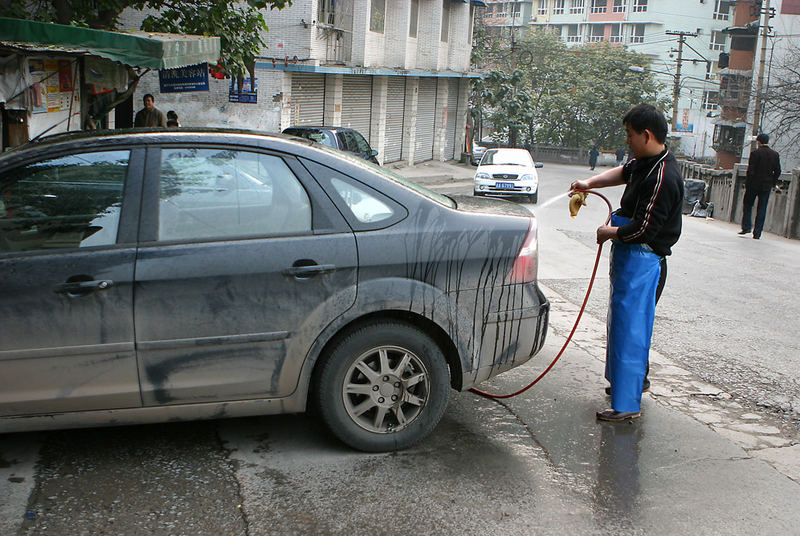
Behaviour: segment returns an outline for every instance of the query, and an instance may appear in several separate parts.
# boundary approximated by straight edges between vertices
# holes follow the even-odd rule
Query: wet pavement
[[[787,374],[797,356],[792,334],[774,334],[767,350],[751,319],[771,314],[797,315],[790,295],[767,291],[769,278],[782,278],[800,262],[800,243],[770,236],[739,243],[731,224],[685,218],[683,243],[670,261],[670,279],[659,307],[651,361],[652,392],[644,396],[642,418],[631,423],[597,424],[593,412],[608,406],[603,375],[607,259],[603,261],[590,303],[572,344],[550,374],[532,390],[502,403],[455,391],[438,429],[425,442],[397,454],[365,454],[351,451],[331,438],[314,417],[299,415],[0,436],[0,534],[282,535],[287,534],[625,534],[797,534],[800,506],[800,441],[792,404],[796,375]],[[559,203],[543,208],[532,208],[540,218],[541,280],[551,304],[551,327],[545,349],[529,363],[489,381],[482,387],[499,392],[515,390],[537,375],[559,350],[576,317],[594,258],[593,230],[602,211],[592,204],[571,221]],[[437,164],[398,170],[442,192],[469,193],[474,166]],[[541,200],[561,194],[564,184],[589,172],[581,167],[544,165]],[[752,256],[764,257],[752,293],[734,279],[750,269]],[[766,402],[778,392],[788,396],[787,412]],[[743,292],[752,317],[738,317]],[[741,390],[739,378],[750,377],[750,390]],[[709,360],[731,371],[723,375]],[[753,241],[764,251],[749,249]]]

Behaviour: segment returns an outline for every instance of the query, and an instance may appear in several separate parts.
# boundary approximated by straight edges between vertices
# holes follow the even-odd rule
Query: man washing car
[[[612,408],[596,413],[597,419],[604,421],[623,421],[639,417],[642,392],[646,381],[649,350],[656,302],[665,283],[667,270],[666,259],[681,233],[681,212],[683,197],[683,181],[674,156],[666,146],[667,123],[662,113],[651,105],[640,104],[628,111],[623,120],[627,133],[627,142],[633,158],[624,165],[613,168],[587,179],[574,181],[571,186],[572,192],[625,184],[620,207],[612,216],[610,224],[597,228],[597,244],[612,240],[611,265],[611,295],[609,305],[606,377],[610,384]]]

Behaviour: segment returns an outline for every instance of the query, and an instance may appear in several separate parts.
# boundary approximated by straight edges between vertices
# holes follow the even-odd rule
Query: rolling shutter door
[[[292,125],[323,125],[324,117],[324,104],[325,82],[324,74],[310,74],[293,72],[292,77]]]
[[[341,126],[352,128],[360,132],[370,142],[371,104],[372,106],[372,76],[343,76]]]
[[[445,148],[444,159],[449,160],[455,158],[455,139],[457,124],[458,90],[459,84],[458,79],[448,79],[446,83],[448,83],[447,112],[447,116],[445,138]],[[443,78],[440,83],[445,81]]]
[[[415,144],[414,163],[433,159],[433,148],[436,104],[436,95],[437,79],[430,77],[421,77],[419,80],[416,139]]]
[[[402,150],[404,119],[405,95],[405,77],[391,77],[388,80],[387,97],[386,128],[384,154],[384,162],[394,162],[402,159]]]

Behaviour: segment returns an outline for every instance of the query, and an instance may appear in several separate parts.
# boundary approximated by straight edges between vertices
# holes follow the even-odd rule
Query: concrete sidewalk
[[[461,163],[455,160],[444,162],[431,160],[414,165],[410,165],[405,162],[391,163],[383,166],[400,175],[420,184],[425,185],[444,184],[464,180],[471,180],[474,176],[476,167],[466,163]]]

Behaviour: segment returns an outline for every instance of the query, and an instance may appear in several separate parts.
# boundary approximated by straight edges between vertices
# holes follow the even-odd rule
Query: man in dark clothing
[[[590,170],[594,170],[598,159],[599,153],[599,152],[596,147],[592,147],[592,148],[589,152],[589,160]]]
[[[750,153],[749,161],[746,178],[746,186],[743,203],[743,213],[741,230],[738,234],[743,235],[748,233],[752,230],[754,239],[759,239],[763,230],[770,193],[781,173],[779,154],[768,146],[769,138],[767,134],[763,133],[758,135],[756,139],[758,148]],[[757,197],[758,199],[757,209],[754,227],[751,227],[752,219],[752,208]]]
[[[152,94],[145,94],[143,100],[144,108],[135,114],[134,127],[166,127],[167,125],[165,115],[161,111],[154,107],[154,98]]]
[[[618,166],[623,164],[624,162],[625,155],[626,151],[624,148],[618,148],[615,153],[616,159],[616,165]]]
[[[666,258],[681,234],[683,194],[683,180],[675,158],[666,146],[667,123],[662,113],[651,105],[641,104],[632,108],[623,119],[627,134],[627,143],[633,158],[624,165],[603,172],[588,179],[574,181],[571,186],[572,192],[625,184],[620,209],[615,212],[609,225],[602,225],[597,230],[597,244],[612,240],[611,280],[612,290],[609,308],[606,377],[611,383],[610,391],[613,408],[597,413],[597,419],[607,421],[621,421],[639,417],[642,391],[646,381],[649,349],[656,302],[666,280]]]

